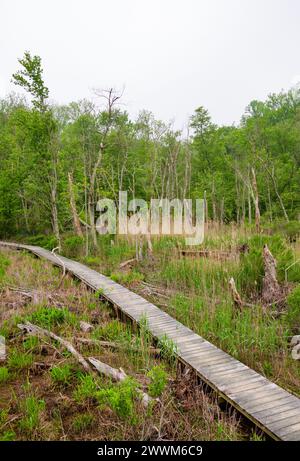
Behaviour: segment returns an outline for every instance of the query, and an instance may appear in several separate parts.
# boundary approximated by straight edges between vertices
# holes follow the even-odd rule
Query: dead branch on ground
[[[36,335],[40,337],[49,337],[57,341],[71,353],[87,372],[91,372],[92,371],[90,366],[80,353],[76,350],[70,342],[58,336],[54,333],[48,330],[42,328],[38,326],[34,325],[27,321],[25,324],[18,324],[18,328],[26,332],[31,335]]]

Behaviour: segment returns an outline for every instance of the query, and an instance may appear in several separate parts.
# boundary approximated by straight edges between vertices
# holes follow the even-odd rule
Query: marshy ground
[[[249,437],[239,426],[238,418],[235,413],[222,413],[213,396],[205,395],[201,387],[189,376],[176,377],[176,364],[166,350],[161,358],[153,352],[151,341],[146,329],[138,331],[130,325],[123,323],[116,318],[112,309],[102,302],[82,284],[68,276],[64,280],[61,287],[57,289],[61,276],[60,271],[46,262],[34,258],[26,253],[1,250],[1,290],[0,313],[1,335],[6,337],[7,359],[0,367],[0,436],[2,440],[237,440]],[[47,329],[72,342],[82,355],[95,357],[115,368],[123,368],[130,378],[122,383],[112,383],[109,378],[86,373],[68,351],[63,348],[54,340],[24,335],[17,325],[27,320]],[[136,391],[139,386],[160,401],[145,409],[142,405]],[[107,341],[112,346],[83,345],[79,338]],[[93,325],[92,332],[84,333],[80,328],[80,319]]]
[[[6,338],[7,360],[0,365],[0,437],[5,440],[212,440],[227,440],[264,439],[261,435],[244,426],[233,411],[221,411],[216,396],[206,394],[191,374],[179,375],[171,348],[165,344],[153,344],[145,324],[139,329],[118,319],[114,310],[82,284],[67,275],[60,284],[61,272],[47,263],[25,253],[1,249],[0,256],[1,299],[0,304],[0,334]],[[247,230],[228,228],[219,233],[211,233],[204,246],[215,253],[232,252],[246,244],[247,250],[232,258],[216,257],[183,257],[181,252],[182,240],[175,238],[161,238],[153,241],[153,254],[140,261],[135,261],[135,242],[117,238],[113,244],[103,236],[98,250],[86,257],[84,243],[75,237],[66,236],[63,251],[65,255],[83,262],[150,300],[214,344],[289,391],[299,395],[300,375],[299,361],[292,360],[290,342],[292,335],[299,334],[300,269],[296,263],[287,273],[286,268],[299,258],[299,243],[277,235],[254,235]],[[48,330],[71,342],[84,357],[92,356],[113,367],[125,370],[129,378],[121,383],[114,383],[107,377],[86,373],[70,353],[54,340],[25,335],[17,326],[26,320]],[[266,242],[277,260],[278,278],[285,298],[268,307],[261,300],[261,289],[263,273],[262,248]],[[249,305],[240,312],[235,309],[228,285],[229,277],[234,277],[241,296]],[[145,409],[136,390],[140,388],[159,401]],[[91,331],[83,332],[79,321],[84,321],[92,325]],[[134,261],[124,265],[120,264],[130,259]]]

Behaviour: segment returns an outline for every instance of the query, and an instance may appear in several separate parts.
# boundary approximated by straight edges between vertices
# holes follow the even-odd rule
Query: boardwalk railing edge
[[[215,391],[226,401],[269,436],[276,440],[300,440],[300,398],[288,392],[232,357],[203,338],[142,297],[134,293],[100,273],[80,263],[53,253],[40,247],[9,242],[0,242],[0,246],[28,251],[49,261],[54,265],[62,267],[95,291],[101,292],[101,296],[114,306],[127,317],[138,324],[146,317],[148,329],[154,338],[159,339],[167,337],[173,341],[176,346],[175,352],[179,361],[195,370],[200,379]]]

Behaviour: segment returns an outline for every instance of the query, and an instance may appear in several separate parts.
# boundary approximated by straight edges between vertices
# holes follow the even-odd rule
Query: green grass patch
[[[288,323],[292,328],[300,325],[300,285],[299,285],[288,295],[287,300],[288,312],[286,316],[286,319]]]
[[[95,419],[93,415],[89,413],[84,413],[79,415],[78,415],[73,419],[72,426],[75,432],[80,433],[78,432],[83,432],[90,428],[94,423]]]
[[[0,384],[6,383],[9,379],[10,378],[10,374],[8,368],[6,367],[0,367]]]
[[[131,342],[131,330],[129,326],[120,322],[116,318],[106,324],[96,327],[92,333],[93,338],[98,339],[109,340],[107,341],[113,340],[117,340],[121,342]]]
[[[0,280],[1,282],[4,278],[6,273],[7,268],[10,264],[10,260],[7,257],[0,253]]]
[[[111,279],[118,283],[123,284],[129,284],[137,282],[144,280],[144,275],[141,273],[134,270],[127,273],[119,272],[112,273],[110,276]]]
[[[26,317],[26,320],[43,328],[51,330],[53,328],[61,325],[67,323],[73,326],[77,327],[79,322],[77,317],[66,308],[48,307],[40,307],[34,312]]]
[[[27,435],[31,435],[40,428],[41,418],[42,413],[45,408],[45,401],[37,399],[35,396],[29,396],[24,399],[20,404],[20,408],[24,416],[22,418],[19,422],[19,427],[21,431],[26,433]]]
[[[79,374],[79,382],[73,394],[74,399],[79,403],[82,403],[89,399],[92,399],[96,397],[96,394],[99,388],[99,384],[98,382],[93,376],[89,375],[85,375],[81,374],[80,376]]]
[[[13,370],[22,370],[28,368],[32,365],[33,361],[33,358],[32,354],[28,353],[21,352],[16,349],[13,349],[9,354],[8,363],[8,367]]]
[[[57,385],[66,386],[70,384],[72,377],[72,369],[70,365],[69,364],[65,364],[63,365],[57,366],[53,366],[50,371],[50,375],[53,383]]]

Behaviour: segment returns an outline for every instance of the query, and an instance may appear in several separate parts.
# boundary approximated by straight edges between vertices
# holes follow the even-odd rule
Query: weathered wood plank
[[[278,408],[272,411],[273,410],[268,410],[265,412],[261,412],[260,417],[261,418],[263,418],[265,423],[268,424],[282,420],[299,414],[299,406],[295,407],[288,405],[289,406],[284,406],[283,405],[282,410],[278,410]]]
[[[277,429],[276,432],[279,436],[289,436],[287,435],[295,432],[299,432],[300,430],[300,423],[295,423],[283,428]]]
[[[274,407],[277,405],[278,407],[284,402],[286,402],[293,403],[293,399],[291,395],[279,395],[275,400],[273,395],[271,399],[270,399],[266,397],[263,401],[259,401],[255,399],[250,403],[248,402],[246,406],[248,412],[252,413],[258,410],[259,409],[266,409]]]
[[[297,415],[289,416],[287,418],[279,420],[275,422],[271,422],[269,423],[269,427],[273,430],[279,430],[292,426],[290,425],[300,424],[300,416],[298,413]]]

